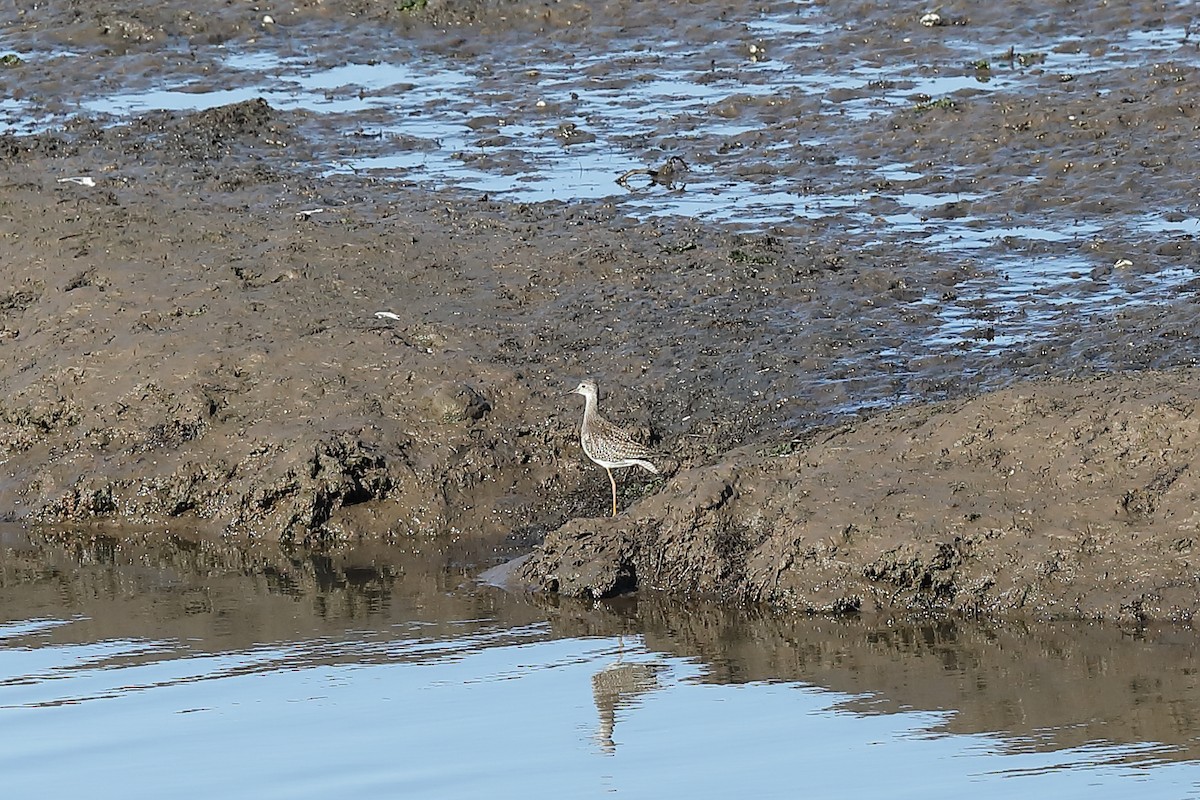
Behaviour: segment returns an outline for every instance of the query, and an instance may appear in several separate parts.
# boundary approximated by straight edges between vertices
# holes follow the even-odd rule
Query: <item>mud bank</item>
[[[669,421],[653,435],[672,438],[675,458],[684,464],[724,450],[745,436],[780,425],[782,403],[766,399],[735,409],[730,401],[745,389],[731,380],[753,369],[744,356],[721,382],[704,382],[724,366],[687,326],[744,329],[743,312],[724,317],[721,309],[761,304],[765,285],[743,300],[732,252],[792,251],[767,237],[623,219],[601,208],[527,207],[400,191],[384,184],[314,179],[253,160],[293,135],[287,119],[255,101],[194,115],[155,115],[129,126],[5,140],[8,179],[0,201],[7,270],[0,411],[7,474],[0,495],[10,519],[60,522],[117,519],[140,524],[192,520],[234,536],[322,540],[500,529],[523,541],[603,503],[573,448],[576,408],[563,394],[584,373],[640,386],[642,422]],[[827,247],[805,246],[768,278],[782,289],[841,257]],[[653,314],[673,294],[684,311],[670,325],[656,326]],[[640,355],[649,346],[669,369],[654,370]],[[709,275],[697,298],[692,276],[697,269]],[[759,331],[757,348],[767,357],[768,337]],[[58,178],[83,176],[96,186]]]
[[[3,23],[3,47],[22,46],[0,71],[7,98],[45,123],[0,135],[0,516],[51,525],[105,522],[206,530],[227,537],[331,544],[445,535],[494,543],[495,560],[545,542],[523,573],[540,587],[595,597],[642,587],[820,611],[925,609],[1190,621],[1196,601],[1189,580],[1193,372],[1197,349],[1196,205],[1191,177],[1197,109],[1196,52],[1187,4],[1107,9],[1080,23],[1066,6],[943,10],[954,25],[925,27],[909,9],[883,5],[573,4],[435,2],[380,12],[374,4],[300,3],[292,10],[223,8],[201,18],[177,5],[132,5],[117,19],[104,5],[47,3]],[[275,71],[309,58],[327,68],[334,37],[358,60],[440,59],[487,89],[413,107],[411,119],[451,115],[466,144],[449,154],[419,125],[383,136],[377,104],[333,114],[280,93],[287,109],[258,98],[197,110],[117,112],[95,101],[121,89],[152,94],[168,77],[180,95],[271,84]],[[494,171],[518,185],[542,164],[524,157],[532,143],[568,160],[588,146],[608,195],[532,203],[441,185],[420,171],[357,170],[351,157],[406,154]],[[663,452],[664,480],[622,475],[621,518],[605,520],[607,483],[577,449],[578,401],[563,394],[586,375],[599,379],[604,411]],[[697,104],[656,95],[664,110],[638,130],[610,130],[613,94],[635,94],[667,65],[696,85]],[[727,191],[790,203],[771,223],[742,224],[671,212]],[[632,155],[643,165],[684,154],[701,186],[616,186]],[[773,79],[826,74],[827,83],[774,89]],[[336,84],[329,97],[368,99],[375,88]],[[966,86],[937,99],[915,87]]]
[[[963,402],[912,407],[775,445],[740,448],[710,465],[679,473],[662,491],[619,520],[576,520],[552,533],[521,573],[541,587],[567,594],[600,597],[645,586],[677,593],[701,592],[738,601],[820,612],[862,611],[877,612],[950,611],[968,614],[1192,621],[1200,607],[1195,549],[1200,518],[1196,505],[1200,484],[1194,465],[1200,453],[1200,423],[1194,413],[1200,397],[1200,374],[1190,371],[1023,385]]]

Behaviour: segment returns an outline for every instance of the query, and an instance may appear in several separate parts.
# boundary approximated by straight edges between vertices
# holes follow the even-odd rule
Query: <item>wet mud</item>
[[[966,401],[906,408],[779,445],[739,448],[711,464],[687,471],[619,520],[575,520],[555,531],[521,573],[545,588],[573,595],[605,597],[639,585],[813,612],[863,611],[890,614],[919,610],[989,617],[1008,616],[1106,618],[1137,624],[1153,619],[1191,623],[1198,612],[1194,552],[1199,486],[1194,471],[1200,438],[1194,411],[1200,395],[1200,380],[1191,372],[1022,385]]]
[[[923,25],[907,4],[804,6],[804,30],[788,36],[780,21],[795,5],[434,3],[391,6],[332,2],[193,13],[171,4],[108,6],[52,2],[21,11],[0,30],[0,47],[20,56],[0,67],[4,95],[43,123],[0,134],[0,508],[10,520],[48,525],[114,523],[324,545],[443,536],[491,542],[489,562],[534,548],[521,580],[557,592],[597,597],[646,588],[818,611],[928,611],[1191,621],[1197,596],[1191,571],[1197,290],[1197,205],[1193,176],[1199,65],[1190,3],[1126,4],[1078,17],[1068,6],[945,5],[942,25]],[[604,196],[528,202],[406,173],[330,168],[338,159],[402,149],[433,153],[428,138],[372,135],[368,124],[254,98],[207,108],[115,114],[91,110],[91,98],[177,76],[223,88],[222,53],[261,45],[304,54],[335,36],[359,56],[385,39],[457,68],[483,58],[575,64],[607,90],[635,92],[655,71],[657,43],[696,74],[745,86],[696,110],[666,111],[638,135],[607,136],[599,117],[578,118],[560,102],[513,102],[513,114],[563,151],[624,147],[641,165],[613,158]],[[640,431],[662,455],[663,478],[619,473],[621,516],[607,520],[607,480],[578,450],[579,403],[564,394],[587,375],[599,380],[605,414]],[[456,161],[502,172],[527,170],[523,137],[481,111],[468,127],[488,143]],[[676,213],[684,200],[773,194],[783,182],[790,205],[774,217]],[[880,75],[814,90],[771,91],[772,76],[854,71]],[[658,169],[681,156],[694,178],[618,186],[631,168]],[[529,99],[532,72],[489,70],[512,97]],[[633,39],[645,62],[585,60]],[[934,97],[935,78],[961,88]]]

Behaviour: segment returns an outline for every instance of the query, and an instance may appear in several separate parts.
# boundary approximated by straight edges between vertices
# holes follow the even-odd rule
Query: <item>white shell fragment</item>
[[[920,18],[920,24],[927,27],[934,27],[942,24],[942,18],[937,12],[928,12]]]
[[[58,183],[72,183],[87,187],[94,187],[96,184],[93,178],[86,176],[76,176],[56,179]]]
[[[386,311],[379,311],[374,314],[375,318],[388,319],[397,321],[402,320],[400,316],[392,312]]]

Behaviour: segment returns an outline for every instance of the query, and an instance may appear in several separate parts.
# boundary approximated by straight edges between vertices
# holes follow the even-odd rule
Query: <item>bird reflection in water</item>
[[[615,661],[592,676],[593,699],[599,716],[599,725],[594,738],[604,752],[615,755],[616,745],[613,735],[618,712],[638,706],[641,696],[659,688],[658,674],[663,668],[662,664],[651,662],[624,662],[624,644],[622,636],[618,642],[618,655]]]

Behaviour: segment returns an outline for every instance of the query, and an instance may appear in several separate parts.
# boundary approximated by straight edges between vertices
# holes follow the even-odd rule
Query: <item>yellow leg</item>
[[[612,474],[611,470],[606,467],[606,471],[608,474],[612,488],[612,515],[614,518],[617,514],[617,493],[615,479]]]

